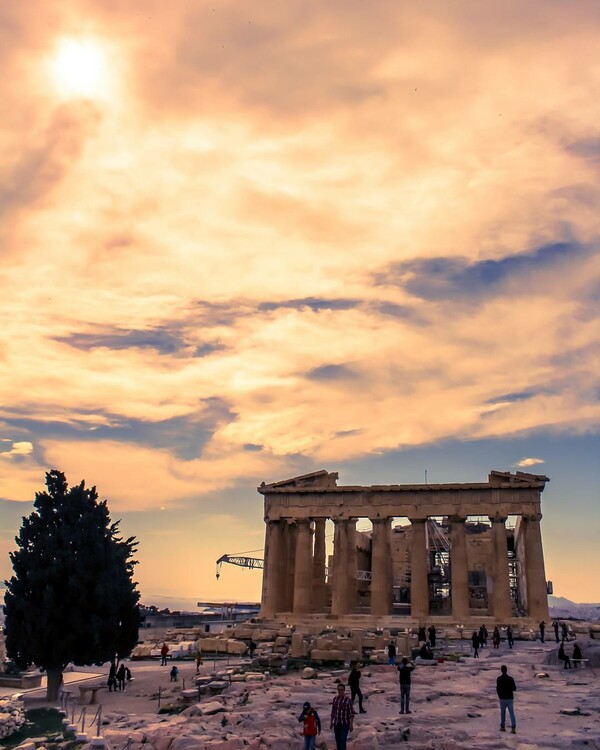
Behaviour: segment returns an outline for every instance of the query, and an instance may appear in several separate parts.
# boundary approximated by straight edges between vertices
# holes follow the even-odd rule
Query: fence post
[[[159,685],[158,696],[158,711],[160,711],[161,703],[161,688]]]
[[[99,737],[101,736],[102,713],[102,705],[100,705],[98,711],[97,727],[97,731],[96,736]]]
[[[86,711],[86,707],[84,706],[82,707],[81,720],[81,733],[84,733],[85,731]]]

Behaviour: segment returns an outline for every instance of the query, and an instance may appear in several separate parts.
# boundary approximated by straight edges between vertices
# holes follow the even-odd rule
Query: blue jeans
[[[316,736],[312,735],[313,736],[306,736],[305,734],[304,739],[304,750],[315,750],[316,746]]]
[[[511,727],[514,728],[516,727],[516,720],[513,705],[513,699],[499,699],[500,707],[500,725],[503,729],[505,727],[506,711],[508,709],[511,721]]]
[[[346,750],[347,744],[347,740],[349,729],[349,724],[335,724],[334,727],[334,733],[336,744],[336,750]]]
[[[390,656],[389,655],[388,660],[389,665],[395,666],[395,661],[396,657],[394,656]]]
[[[409,711],[410,695],[410,685],[400,684],[400,707],[401,713],[407,712]]]

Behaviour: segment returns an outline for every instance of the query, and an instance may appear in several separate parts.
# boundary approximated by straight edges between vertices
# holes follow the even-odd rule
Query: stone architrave
[[[411,559],[411,615],[414,619],[423,620],[429,616],[429,592],[426,538],[426,518],[409,519],[412,526]]]
[[[380,519],[372,519],[373,529],[372,535],[371,590],[371,614],[377,616],[389,615],[392,610],[393,598],[392,560],[390,534],[390,518]]]
[[[464,623],[469,618],[469,601],[468,568],[465,525],[466,517],[452,516],[450,520],[451,527],[450,536],[451,598],[453,619],[458,623]]]
[[[524,515],[523,520],[525,528],[525,558],[528,613],[530,617],[540,621],[549,621],[549,615],[547,597],[547,587],[544,564],[540,524],[542,513]]]
[[[505,521],[506,516],[489,516],[492,526],[493,561],[492,574],[491,610],[497,622],[502,623],[506,622],[512,617],[512,603],[510,589],[508,565],[508,551]]]
[[[307,613],[311,611],[312,576],[313,572],[312,547],[312,535],[310,527],[310,521],[306,519],[297,522],[296,543],[294,587],[293,594],[293,609],[294,613]]]

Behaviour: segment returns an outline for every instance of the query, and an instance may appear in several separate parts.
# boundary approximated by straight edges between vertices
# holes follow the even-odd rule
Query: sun
[[[108,56],[106,50],[100,42],[92,39],[83,39],[65,38],[60,41],[50,62],[51,75],[55,86],[59,94],[66,98],[79,98],[96,99],[104,97],[108,91],[109,85]]]

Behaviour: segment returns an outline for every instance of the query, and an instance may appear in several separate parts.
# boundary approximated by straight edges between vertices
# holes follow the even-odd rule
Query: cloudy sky
[[[0,148],[0,577],[9,576],[14,534],[49,468],[61,468],[71,482],[95,484],[127,531],[140,539],[138,578],[144,595],[256,598],[260,574],[230,568],[215,582],[213,560],[224,552],[259,550],[263,542],[262,503],[256,485],[321,468],[339,472],[342,484],[422,481],[485,481],[489,469],[523,469],[551,476],[543,499],[547,573],[557,593],[579,601],[600,601],[598,571],[600,519],[600,270],[598,217],[600,149],[600,59],[597,42],[600,7],[595,0],[377,2],[292,0],[283,2],[33,0],[0,6],[1,121]]]

